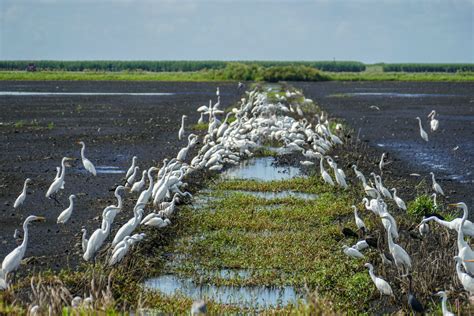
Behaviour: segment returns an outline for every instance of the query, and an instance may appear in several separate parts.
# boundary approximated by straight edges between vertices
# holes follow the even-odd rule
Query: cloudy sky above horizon
[[[369,63],[382,62],[474,62],[474,0],[283,0],[267,1],[233,0],[0,0],[0,59],[112,60],[340,60],[357,60]]]

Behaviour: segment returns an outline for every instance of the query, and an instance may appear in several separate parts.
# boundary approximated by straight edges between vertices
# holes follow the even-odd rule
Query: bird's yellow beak
[[[44,217],[38,217],[34,220],[37,221],[42,221],[42,222],[46,221],[46,218]]]
[[[452,203],[447,205],[450,207],[458,207],[458,203]]]
[[[463,260],[466,262],[474,262],[474,259],[466,259],[468,260]]]

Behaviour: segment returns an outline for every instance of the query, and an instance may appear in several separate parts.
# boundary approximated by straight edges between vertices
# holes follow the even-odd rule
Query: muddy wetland
[[[184,314],[198,309],[213,314],[231,313],[294,314],[380,314],[423,312],[440,315],[443,308],[464,315],[472,314],[474,259],[470,239],[474,234],[468,191],[472,191],[472,173],[465,171],[470,162],[469,128],[456,130],[456,110],[441,107],[450,98],[465,107],[473,91],[460,84],[453,90],[450,83],[435,89],[415,84],[393,87],[355,83],[254,84],[244,88],[234,83],[106,83],[102,86],[85,82],[30,83],[6,82],[0,92],[0,131],[2,140],[0,208],[1,234],[0,312],[39,315],[80,312],[84,314],[130,314],[139,315]],[[394,114],[393,100],[413,105],[412,111]],[[431,141],[425,142],[414,116],[419,116]],[[387,125],[383,132],[377,133],[365,121]],[[430,120],[439,119],[439,131],[430,131]],[[426,118],[435,102],[439,115]],[[459,141],[453,142],[448,133],[457,133]],[[360,113],[349,107],[351,101],[360,108]],[[441,151],[441,143],[448,144],[450,151]],[[398,130],[391,120],[404,122]],[[385,110],[391,114],[379,116]]]

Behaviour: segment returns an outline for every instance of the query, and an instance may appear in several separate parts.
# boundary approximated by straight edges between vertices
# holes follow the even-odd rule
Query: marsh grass
[[[309,294],[317,292],[320,298],[332,301],[332,307],[340,311],[360,310],[351,304],[356,300],[367,306],[371,296],[370,279],[358,260],[341,260],[342,235],[338,222],[355,229],[354,225],[348,221],[352,213],[349,205],[353,203],[353,192],[338,190],[324,185],[318,178],[310,177],[279,181],[265,182],[241,180],[219,181],[211,187],[211,202],[198,211],[187,208],[181,209],[177,223],[186,223],[181,229],[183,235],[176,241],[173,253],[181,258],[177,264],[168,267],[169,272],[185,277],[191,277],[197,282],[218,285],[249,286],[255,285],[274,286],[292,286]],[[269,200],[238,192],[231,194],[223,194],[223,190],[241,190],[273,192],[291,190],[318,194],[318,198],[311,200],[304,200],[293,197],[279,198]],[[243,269],[249,272],[249,276],[244,278],[233,276],[224,279],[215,272],[222,269]],[[297,311],[304,307],[288,306],[285,311]],[[311,308],[306,303],[304,308]]]

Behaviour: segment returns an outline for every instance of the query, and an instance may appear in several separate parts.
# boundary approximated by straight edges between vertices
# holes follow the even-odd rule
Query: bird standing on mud
[[[85,169],[95,176],[97,175],[96,170],[94,165],[89,159],[85,157],[85,143],[82,141],[81,141],[77,143],[80,144],[82,146],[81,151],[81,156],[83,165]]]
[[[178,133],[178,139],[181,140],[184,138],[185,130],[184,131],[185,118],[187,118],[187,116],[186,115],[182,115],[181,124],[181,126]]]
[[[430,173],[432,177],[432,187],[435,192],[440,194],[444,196],[444,192],[439,184],[436,182],[435,177],[433,172],[430,172]]]
[[[68,160],[74,160],[73,158],[63,157],[62,161],[61,162],[61,173],[59,177],[55,179],[51,185],[50,186],[45,196],[48,198],[59,191],[60,189],[64,188],[65,180],[64,182],[66,168],[65,163]]]
[[[419,124],[420,134],[421,138],[427,142],[428,142],[429,138],[428,140],[428,135],[425,131],[422,126],[421,119],[418,117],[415,118],[418,120]]]
[[[27,178],[24,183],[23,189],[19,196],[17,198],[14,203],[14,207],[15,209],[19,207],[19,206],[23,204],[26,198],[26,192],[28,183],[32,182],[30,178]]]
[[[0,278],[4,277],[5,281],[8,275],[8,274],[16,270],[19,266],[25,254],[28,241],[28,226],[30,222],[35,221],[44,221],[45,219],[44,217],[34,216],[36,215],[31,215],[26,218],[23,224],[23,229],[24,233],[23,240],[20,246],[17,247],[4,258],[0,272]]]

